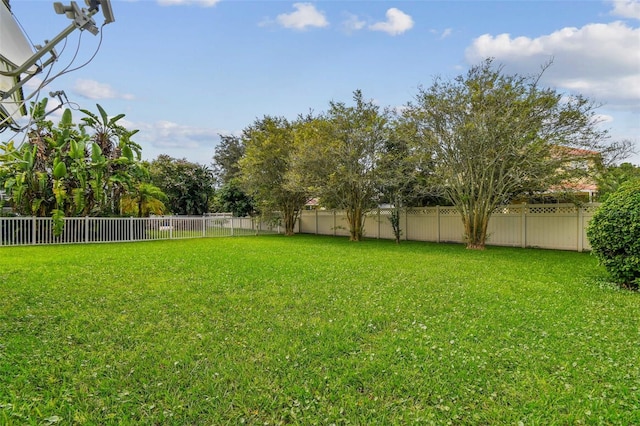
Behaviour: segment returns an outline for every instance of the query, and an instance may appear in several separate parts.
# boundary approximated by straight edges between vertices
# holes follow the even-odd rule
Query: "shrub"
[[[615,282],[624,287],[637,288],[640,283],[640,180],[636,179],[625,183],[605,201],[595,213],[586,232],[592,247],[592,252],[611,275]]]

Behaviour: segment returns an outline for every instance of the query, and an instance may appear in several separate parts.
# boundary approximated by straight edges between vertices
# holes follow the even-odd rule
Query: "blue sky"
[[[64,90],[71,104],[95,111],[97,102],[111,114],[126,113],[126,126],[140,130],[135,140],[143,146],[143,157],[150,160],[162,153],[209,165],[220,134],[236,134],[263,114],[282,115],[290,119],[308,111],[325,111],[331,100],[349,102],[356,88],[383,106],[400,107],[413,99],[420,85],[429,86],[435,76],[455,77],[487,57],[494,57],[509,72],[534,74],[553,56],[554,64],[543,76],[543,83],[564,92],[579,92],[605,105],[598,110],[614,139],[631,139],[640,152],[640,1],[429,1],[324,1],[308,2],[223,0],[193,1],[185,0],[131,1],[111,0],[116,21],[102,28],[102,37],[76,31],[70,38],[53,72],[70,64],[81,65],[99,49],[91,63],[52,82],[41,92],[42,97],[54,90]],[[12,10],[35,45],[51,38],[70,23],[68,19],[54,13],[51,0],[11,0]],[[640,166],[640,153],[630,159]],[[14,135],[4,132],[0,136],[3,141]],[[102,15],[96,15],[96,23],[102,24]],[[72,58],[79,43],[78,58]]]

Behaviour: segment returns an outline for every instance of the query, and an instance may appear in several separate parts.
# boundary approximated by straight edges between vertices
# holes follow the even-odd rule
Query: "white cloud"
[[[294,3],[293,7],[297,10],[287,14],[279,14],[276,19],[277,23],[284,27],[299,30],[303,30],[309,27],[325,27],[330,25],[325,17],[323,12],[317,10],[313,4],[309,3]]]
[[[166,154],[176,158],[185,158],[189,161],[202,164],[210,163],[216,146],[220,141],[219,134],[239,134],[239,132],[233,133],[225,129],[220,129],[189,126],[171,121],[161,120],[153,122],[130,121],[126,117],[118,122],[131,131],[135,129],[140,131],[134,135],[133,140],[141,145],[143,159],[151,161],[161,154]]]
[[[226,132],[216,129],[188,126],[169,121],[162,120],[153,123],[131,122],[123,119],[123,125],[130,129],[137,129],[141,131],[135,135],[135,139],[141,142],[145,142],[156,148],[185,149],[195,149],[207,146],[213,147],[219,139],[219,134]]]
[[[553,58],[553,65],[543,74],[543,82],[558,88],[578,92],[614,107],[624,105],[640,110],[640,28],[633,28],[622,22],[613,22],[606,24],[589,24],[579,28],[566,28],[536,38],[522,37],[512,37],[508,34],[492,35],[486,34],[476,38],[466,52],[466,60],[471,63],[477,63],[487,57],[494,57],[498,63],[506,65],[509,71],[524,74],[536,73],[545,62]]]
[[[430,29],[429,32],[439,37],[439,39],[444,39],[452,35],[453,33],[453,29],[451,28],[447,28],[441,31],[436,29]]]
[[[203,142],[211,141],[218,138],[218,133],[212,129],[200,128],[187,126],[168,121],[159,121],[154,124],[154,132],[155,138],[154,145],[165,147],[198,147]]]
[[[447,28],[441,33],[440,38],[443,39],[448,37],[453,33],[453,29],[451,28]]]
[[[95,100],[104,99],[121,99],[130,100],[134,99],[134,96],[130,94],[121,94],[114,90],[110,85],[86,79],[78,79],[73,88],[74,93],[86,98]]]
[[[382,22],[375,23],[369,26],[370,29],[376,31],[382,31],[395,36],[403,33],[412,28],[414,24],[412,17],[409,15],[396,8],[391,8],[387,10],[386,15],[387,20]]]
[[[205,7],[211,7],[216,5],[221,0],[157,0],[160,5],[165,6],[193,5]]]
[[[362,20],[356,15],[348,13],[346,15],[347,17],[342,24],[343,29],[349,34],[362,29],[366,26],[366,22]]]
[[[639,19],[640,21],[640,1],[636,0],[612,0],[613,8],[611,12],[612,15],[626,18]]]

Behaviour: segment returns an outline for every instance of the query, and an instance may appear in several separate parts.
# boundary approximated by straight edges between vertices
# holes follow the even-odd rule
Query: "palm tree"
[[[163,214],[166,208],[163,202],[168,200],[167,196],[157,187],[149,183],[142,182],[136,185],[132,190],[121,198],[121,209],[123,214],[134,214],[138,217],[148,217],[151,213],[156,214]]]

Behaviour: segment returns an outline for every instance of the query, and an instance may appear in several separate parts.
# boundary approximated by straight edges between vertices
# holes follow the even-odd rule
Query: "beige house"
[[[567,193],[576,198],[589,202],[593,202],[598,191],[597,183],[595,179],[596,167],[601,161],[601,154],[596,151],[583,149],[573,148],[558,147],[558,155],[565,159],[563,168],[559,170],[559,173],[568,174],[567,178],[561,184],[551,187],[548,192],[549,194]]]

